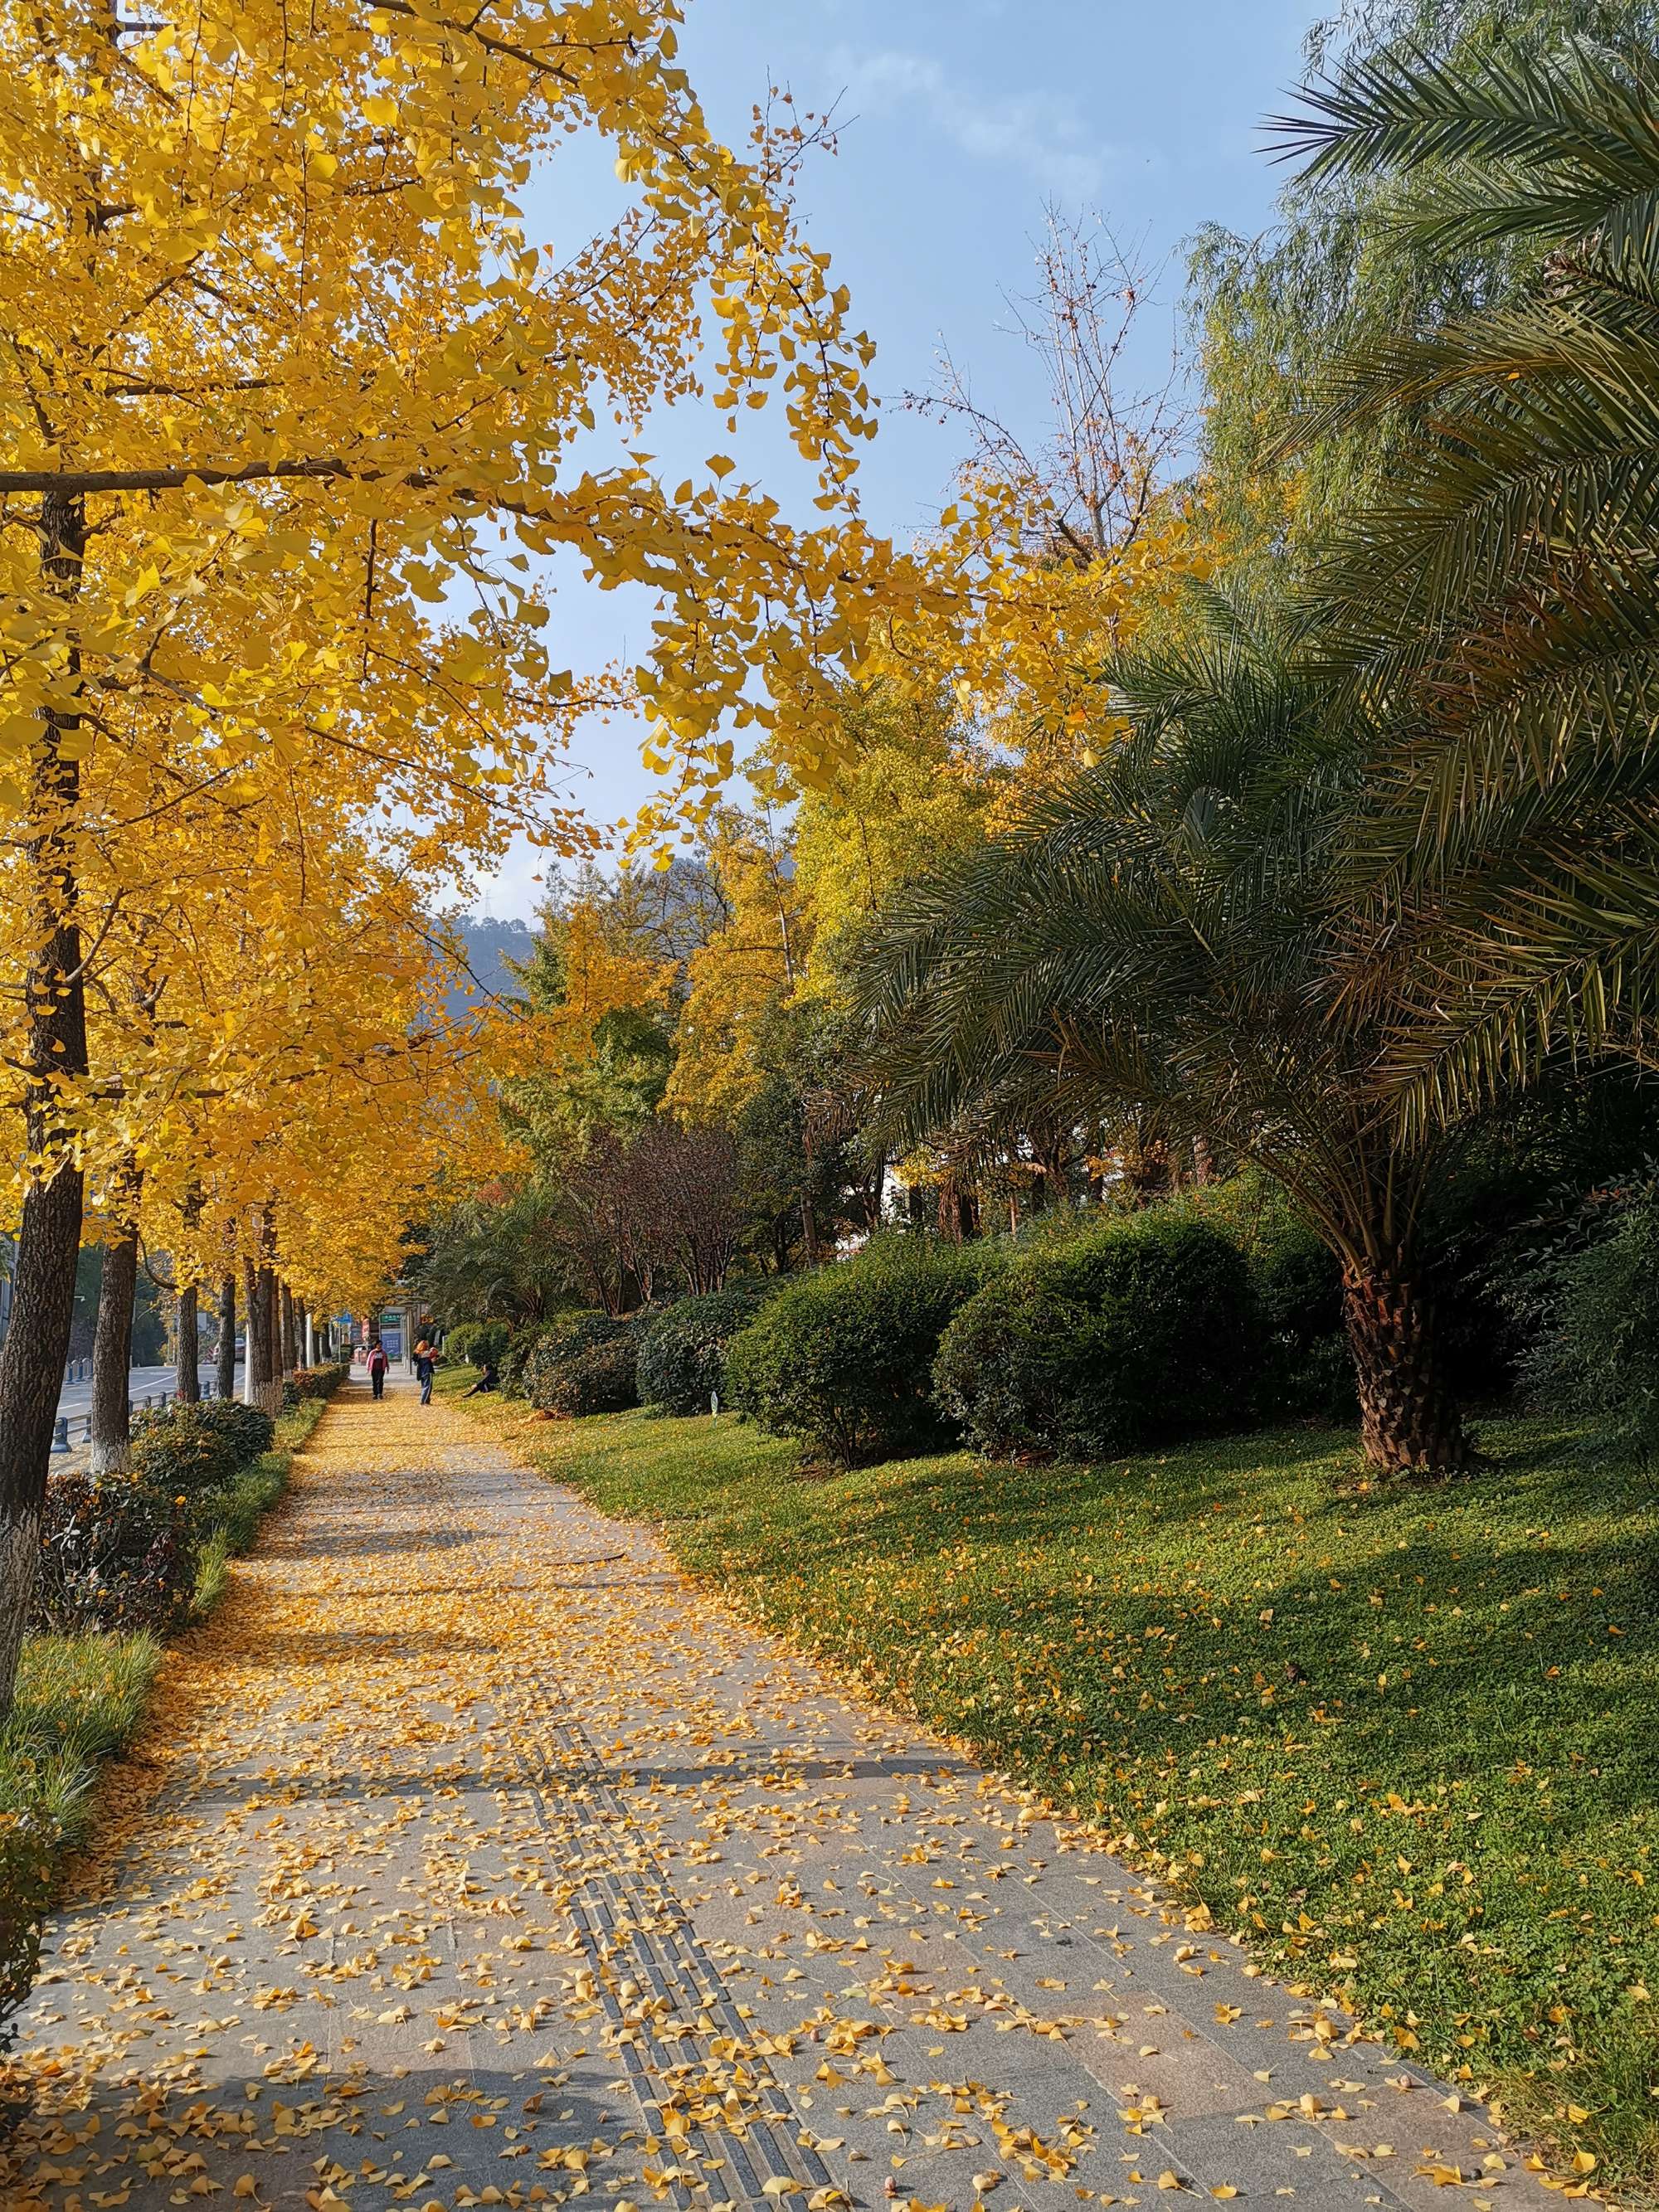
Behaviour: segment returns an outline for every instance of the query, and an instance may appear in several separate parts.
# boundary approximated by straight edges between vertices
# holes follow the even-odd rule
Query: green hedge
[[[507,1352],[501,1364],[500,1382],[502,1394],[510,1397],[528,1396],[528,1369],[540,1346],[549,1327],[556,1325],[538,1322],[525,1323],[509,1331]]]
[[[525,1366],[524,1390],[539,1412],[572,1418],[628,1410],[638,1404],[637,1358],[646,1315],[614,1318],[592,1310],[565,1315],[544,1328]]]
[[[859,1256],[789,1283],[729,1345],[726,1370],[735,1405],[769,1431],[799,1438],[811,1453],[836,1465],[856,1464],[940,1447],[951,1441],[951,1431],[931,1395],[932,1367],[946,1327],[1003,1261],[1002,1248],[993,1244],[957,1246],[923,1237],[897,1236],[875,1239]]]
[[[510,1336],[509,1327],[504,1320],[461,1322],[446,1333],[445,1352],[476,1368],[482,1368],[487,1361],[500,1368],[507,1357]]]
[[[1260,1314],[1245,1257],[1231,1237],[1200,1220],[1161,1211],[1117,1218],[1060,1244],[1024,1255],[964,1306],[945,1334],[933,1372],[936,1401],[976,1449],[999,1458],[1032,1454],[1087,1460],[1224,1427],[1247,1419],[1252,1408],[1263,1341]]]
[[[298,1369],[284,1381],[284,1401],[290,1404],[307,1400],[327,1401],[343,1383],[349,1371],[349,1362],[327,1362],[312,1367]]]
[[[227,1437],[230,1440],[239,1467],[248,1465],[272,1448],[276,1425],[270,1415],[259,1407],[217,1398],[204,1400],[189,1410],[191,1419]]]
[[[183,1492],[193,1500],[228,1487],[245,1462],[238,1437],[230,1426],[194,1406],[180,1405],[169,1413],[141,1416],[132,1425],[131,1466],[135,1479]],[[261,1416],[269,1432],[269,1417]]]
[[[681,1415],[708,1412],[714,1394],[729,1395],[726,1379],[726,1352],[731,1341],[757,1314],[777,1285],[746,1279],[711,1293],[681,1299],[654,1316],[643,1329],[639,1346],[638,1376],[640,1401]]]

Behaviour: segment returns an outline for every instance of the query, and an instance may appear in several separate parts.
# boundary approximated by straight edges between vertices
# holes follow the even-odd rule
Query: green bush
[[[1265,1419],[1298,1415],[1342,1423],[1357,1417],[1357,1395],[1353,1368],[1343,1325],[1340,1266],[1332,1250],[1295,1211],[1281,1188],[1255,1171],[1247,1171],[1175,1200],[1172,1209],[1210,1223],[1237,1243],[1248,1262],[1260,1312],[1263,1340],[1255,1407]]]
[[[191,1607],[197,1560],[197,1512],[187,1493],[155,1480],[122,1474],[104,1478],[65,1474],[48,1483],[34,1603],[36,1624],[64,1635],[88,1630],[143,1630],[162,1635],[182,1622]]]
[[[525,1393],[539,1412],[574,1418],[628,1410],[638,1404],[637,1357],[645,1315],[618,1319],[586,1310],[565,1316],[546,1327],[525,1370]]]
[[[199,1407],[181,1405],[170,1413],[140,1416],[132,1425],[131,1469],[134,1480],[188,1495],[193,1502],[228,1488],[234,1481],[240,1465],[234,1439],[223,1425],[201,1418]]]
[[[330,1362],[307,1368],[298,1369],[288,1381],[292,1389],[295,1402],[308,1400],[326,1400],[333,1395],[349,1371],[346,1362]]]
[[[488,1360],[500,1369],[507,1357],[510,1332],[506,1321],[465,1322],[447,1332],[445,1345],[446,1352],[475,1368],[482,1368]]]
[[[204,1401],[191,1409],[191,1418],[231,1439],[238,1467],[248,1466],[270,1449],[276,1431],[272,1418],[260,1407],[216,1398]]]
[[[933,1373],[938,1403],[980,1452],[1001,1458],[1031,1454],[1088,1460],[1224,1427],[1249,1417],[1263,1340],[1246,1258],[1232,1238],[1203,1221],[1163,1209],[1113,1219],[1065,1244],[1022,1256],[963,1307],[944,1336]]]
[[[1000,1247],[987,1244],[961,1246],[908,1236],[878,1238],[853,1261],[828,1267],[783,1286],[727,1346],[726,1373],[734,1403],[769,1431],[799,1438],[811,1453],[836,1464],[848,1465],[939,1447],[951,1442],[950,1429],[930,1394],[932,1365],[945,1328],[1004,1259]]]
[[[597,1343],[604,1342],[617,1327],[613,1318],[592,1310],[583,1309],[563,1313],[538,1326],[533,1340],[525,1348],[521,1362],[523,1394],[542,1411],[540,1395],[551,1385],[552,1378],[561,1365]]]
[[[1522,1378],[1531,1390],[1555,1409],[1592,1419],[1606,1442],[1650,1462],[1659,1451],[1659,1182],[1644,1179],[1596,1194],[1578,1224],[1574,1243],[1534,1270],[1513,1294],[1515,1304],[1535,1323],[1536,1339],[1522,1365]]]
[[[504,1395],[512,1397],[528,1396],[527,1376],[529,1364],[540,1346],[548,1324],[537,1322],[520,1325],[509,1332],[507,1351],[501,1364],[500,1386]]]
[[[654,1316],[641,1332],[637,1364],[640,1401],[682,1416],[708,1411],[714,1394],[726,1394],[726,1357],[730,1340],[752,1321],[775,1285],[751,1280],[731,1285],[715,1292],[681,1299]]]

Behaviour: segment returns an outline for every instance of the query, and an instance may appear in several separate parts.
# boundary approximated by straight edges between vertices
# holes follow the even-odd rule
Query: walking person
[[[420,1387],[420,1402],[424,1407],[431,1401],[436,1361],[435,1349],[423,1339],[416,1347],[413,1357],[414,1370]]]
[[[385,1381],[389,1364],[383,1346],[377,1337],[370,1346],[367,1364],[374,1399],[379,1401],[383,1397]]]

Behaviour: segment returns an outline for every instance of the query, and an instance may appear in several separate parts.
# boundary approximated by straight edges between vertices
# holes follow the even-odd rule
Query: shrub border
[[[109,1765],[128,1749],[153,1712],[162,1645],[147,1632],[117,1633],[147,1662],[138,1647],[149,1646],[144,1690],[93,1753],[64,1738],[28,1731],[26,1746],[34,1755],[38,1787],[33,1796],[0,1808],[0,1828],[37,1827],[30,1861],[38,1876],[33,1894],[0,1904],[0,1918],[28,1914],[33,1923],[32,1942],[38,1943],[40,1925],[60,1898],[70,1863],[90,1843],[99,1818],[98,1788]],[[253,1547],[266,1516],[287,1492],[295,1457],[312,1436],[346,1370],[343,1367],[324,1395],[302,1397],[278,1417],[273,1448],[242,1469],[226,1494],[225,1507],[199,1549],[191,1607],[179,1632],[185,1633],[208,1619],[228,1587],[230,1560]],[[4,2012],[0,2012],[0,2056],[9,2048],[14,2033]],[[0,1727],[0,1744],[25,1740],[15,1723]],[[49,1644],[82,1640],[47,1636],[37,1640]]]

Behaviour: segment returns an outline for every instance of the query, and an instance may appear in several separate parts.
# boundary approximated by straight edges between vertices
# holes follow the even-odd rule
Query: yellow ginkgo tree
[[[378,823],[412,823],[431,852],[462,856],[495,836],[505,803],[556,842],[580,834],[537,788],[545,745],[580,699],[541,643],[540,556],[570,554],[602,583],[647,586],[660,610],[635,688],[692,785],[724,773],[723,718],[759,723],[810,767],[823,738],[817,667],[854,662],[896,565],[853,511],[848,484],[874,416],[845,295],[795,228],[787,185],[810,129],[787,122],[737,153],[713,139],[677,57],[674,0],[509,0],[484,12],[432,0],[320,0],[301,16],[273,0],[132,11],[120,0],[0,7],[0,781],[8,934],[4,981],[21,1020],[9,1073],[24,1167],[11,1332],[0,1358],[0,1607],[14,1644],[32,1566],[82,1213],[81,1129],[104,1072],[88,1060],[83,879],[132,827],[276,757]],[[799,532],[718,453],[705,476],[669,490],[636,443],[654,405],[700,395],[724,417],[774,399],[818,480],[819,519]],[[611,143],[626,204],[618,218],[574,246],[532,237],[520,204],[533,173],[570,142],[596,133]],[[589,436],[603,416],[632,453],[602,465]]]

